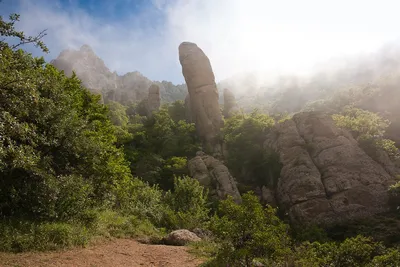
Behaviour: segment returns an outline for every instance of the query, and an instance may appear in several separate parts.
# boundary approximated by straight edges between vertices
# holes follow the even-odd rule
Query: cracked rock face
[[[188,88],[191,114],[192,119],[196,126],[196,130],[198,135],[202,141],[207,151],[212,152],[218,150],[220,141],[219,138],[220,129],[223,125],[222,115],[219,107],[218,98],[219,98],[214,75],[209,59],[199,47],[195,43],[184,42],[179,47],[179,59],[182,66],[182,71]]]
[[[333,224],[352,219],[365,217],[386,211],[388,207],[387,203],[388,199],[387,190],[388,186],[394,182],[394,178],[382,165],[375,161],[362,150],[355,139],[347,132],[336,127],[331,117],[313,112],[298,113],[291,119],[277,125],[268,136],[265,146],[271,147],[279,153],[281,162],[283,166],[277,188],[276,196],[279,203],[287,212],[291,220],[296,222],[311,223]]]
[[[199,183],[210,190],[210,195],[216,197],[220,199],[225,199],[229,195],[233,197],[236,202],[241,202],[241,197],[237,187],[235,179],[233,178],[228,169],[222,162],[202,152],[197,152],[196,156],[188,162],[188,167],[190,175],[191,176],[199,181]]]
[[[147,110],[148,116],[151,116],[154,111],[158,111],[160,107],[161,100],[160,95],[160,89],[158,85],[154,84],[153,84],[149,87],[148,91],[147,106]]]

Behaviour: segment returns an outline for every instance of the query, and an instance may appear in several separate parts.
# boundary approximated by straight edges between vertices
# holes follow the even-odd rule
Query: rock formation
[[[90,90],[94,92],[102,95],[105,103],[112,101],[116,101],[126,105],[144,100],[148,95],[148,89],[153,83],[159,86],[160,95],[163,100],[170,102],[184,99],[187,89],[185,85],[175,85],[167,81],[157,82],[153,82],[137,71],[127,73],[123,75],[119,75],[115,72],[111,72],[107,67],[101,58],[96,55],[91,47],[87,45],[83,45],[79,50],[73,50],[71,49],[62,51],[58,57],[50,62],[57,68],[64,71],[67,76],[72,75],[73,70],[81,80],[83,85]]]
[[[232,116],[235,112],[239,111],[234,94],[228,89],[226,87],[223,92],[224,102],[224,107],[223,114],[225,118],[228,118]]]
[[[205,187],[210,189],[210,195],[216,197],[220,199],[224,199],[229,195],[233,197],[237,203],[241,201],[241,197],[236,185],[236,182],[230,173],[227,167],[220,161],[211,156],[207,155],[202,152],[197,152],[196,156],[188,162],[188,166],[189,172],[191,176],[199,181],[201,185]]]
[[[277,201],[288,214],[292,222],[332,224],[357,218],[361,218],[386,211],[388,207],[387,202],[388,198],[387,191],[388,186],[394,182],[394,178],[379,164],[366,154],[358,145],[357,141],[347,131],[337,128],[330,116],[312,112],[298,113],[291,119],[277,125],[268,136],[265,146],[271,147],[279,153],[281,162],[283,166],[276,190]]]
[[[184,42],[179,47],[179,59],[182,66],[182,71],[187,85],[190,98],[190,103],[192,118],[196,125],[197,134],[203,142],[206,151],[221,151],[219,137],[220,129],[223,125],[222,116],[218,101],[219,96],[215,82],[215,79],[209,59],[199,47],[195,43]]]
[[[147,104],[147,116],[151,116],[154,111],[158,111],[160,107],[160,100],[161,102],[160,95],[160,89],[158,85],[154,84],[153,84],[149,87],[148,91]]]
[[[189,93],[188,95],[186,95],[184,103],[185,107],[185,115],[186,121],[192,123],[193,121],[192,115],[191,112],[190,97]]]

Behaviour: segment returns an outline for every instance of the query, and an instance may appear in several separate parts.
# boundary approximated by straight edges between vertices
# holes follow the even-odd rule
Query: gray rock
[[[184,42],[179,47],[179,59],[182,66],[182,71],[188,88],[191,113],[191,116],[196,126],[196,130],[198,135],[202,141],[204,147],[207,152],[214,152],[222,148],[216,145],[222,141],[219,138],[220,129],[223,125],[222,115],[220,109],[218,101],[218,91],[215,83],[215,79],[209,59],[199,47],[195,43]]]
[[[168,244],[166,245],[183,246],[192,242],[197,242],[201,241],[201,238],[199,237],[194,233],[188,230],[184,229],[179,229],[181,230],[176,230],[170,233],[165,237],[163,239],[163,243]]]
[[[188,162],[188,166],[189,172],[191,176],[199,181],[201,185],[205,187],[210,189],[210,194],[221,199],[225,199],[229,195],[233,197],[236,202],[241,202],[241,197],[239,192],[237,188],[236,182],[230,173],[227,167],[219,160],[202,152],[197,152],[196,156]]]
[[[387,211],[388,207],[387,202],[388,198],[387,191],[388,186],[395,180],[384,168],[365,153],[358,145],[357,141],[347,132],[336,127],[331,117],[314,112],[306,112],[297,114],[291,119],[276,125],[268,136],[265,146],[272,148],[279,153],[281,162],[283,166],[277,188],[276,196],[279,203],[288,213],[291,220],[296,222],[332,224],[356,218],[362,218]]]

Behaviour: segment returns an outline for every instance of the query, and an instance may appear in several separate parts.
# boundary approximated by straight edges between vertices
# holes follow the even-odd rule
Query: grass
[[[203,239],[202,241],[198,242],[190,243],[188,252],[194,255],[198,258],[204,259],[206,261],[200,266],[207,266],[209,267],[214,266],[214,260],[218,250],[219,246],[216,242],[211,239]]]
[[[91,211],[85,217],[78,221],[66,222],[46,222],[8,221],[4,220],[0,222],[0,251],[9,252],[43,251],[63,249],[78,246],[84,247],[97,238],[134,238],[147,243],[158,243],[166,232],[162,229],[158,229],[147,220],[141,220],[134,216],[125,216],[113,211]]]

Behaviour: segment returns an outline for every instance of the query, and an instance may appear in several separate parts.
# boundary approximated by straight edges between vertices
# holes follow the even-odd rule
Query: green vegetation
[[[224,139],[228,149],[228,166],[240,183],[244,183],[252,185],[275,187],[278,178],[280,174],[281,166],[278,155],[271,150],[267,150],[263,146],[264,141],[269,129],[274,125],[274,120],[267,115],[256,110],[249,114],[238,114],[225,121],[225,125],[223,129]]]
[[[317,233],[324,240],[315,242],[294,240],[289,235],[290,231],[289,226],[284,224],[276,215],[276,210],[268,206],[264,209],[258,201],[257,197],[250,193],[243,194],[243,204],[237,204],[231,199],[220,202],[219,213],[212,218],[210,228],[214,232],[215,239],[208,242],[192,245],[192,251],[198,255],[209,258],[204,266],[222,266],[226,264],[230,266],[256,266],[256,264],[264,264],[264,266],[302,266],[306,267],[313,266],[317,267],[328,266],[350,267],[373,266],[377,267],[392,266],[400,266],[400,251],[395,248],[387,248],[379,242],[375,241],[371,238],[360,235],[348,238],[341,242],[335,242],[328,239],[326,235],[321,234],[322,229],[313,228],[312,232]]]
[[[400,154],[399,149],[395,146],[395,142],[391,140],[383,138],[385,131],[390,124],[390,122],[373,112],[352,107],[346,107],[341,113],[332,115],[332,117],[337,125],[350,131],[356,140],[358,140],[360,144],[363,148],[372,158],[376,158],[376,154],[377,150],[385,150],[394,161],[400,158]]]

